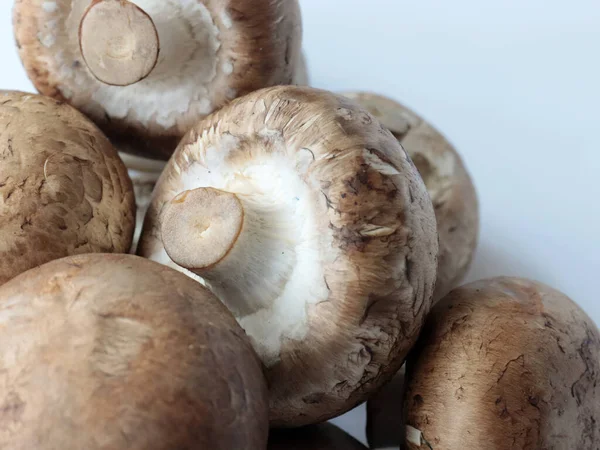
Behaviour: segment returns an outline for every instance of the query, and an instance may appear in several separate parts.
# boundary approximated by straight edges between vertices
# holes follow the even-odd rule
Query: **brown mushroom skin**
[[[371,93],[344,93],[366,109],[378,119],[392,132],[412,159],[424,180],[435,207],[440,249],[434,302],[439,300],[463,279],[472,263],[478,240],[479,230],[479,207],[475,187],[461,157],[449,141],[434,127],[404,105],[386,97]],[[403,439],[402,412],[398,405],[402,404],[405,373],[400,371],[390,383],[386,384],[378,393],[370,398],[367,404],[367,437],[372,448],[397,447]]]
[[[417,337],[432,300],[437,264],[437,236],[433,207],[418,172],[393,135],[368,113],[346,98],[317,89],[286,86],[264,89],[234,101],[193,128],[183,140],[159,179],[146,218],[137,254],[177,266],[172,260],[159,259],[165,255],[161,232],[161,215],[166,211],[165,205],[184,191],[202,186],[222,188],[211,183],[214,172],[225,173],[214,167],[227,167],[232,174],[242,173],[252,162],[285,161],[279,167],[290,170],[298,180],[315,223],[311,236],[319,243],[316,264],[324,269],[299,291],[307,299],[318,288],[320,297],[307,305],[304,338],[281,338],[277,361],[264,361],[271,397],[271,427],[292,427],[321,422],[346,412],[362,402],[399,369]],[[235,246],[228,256],[210,269],[221,285],[232,281],[231,270],[223,277],[217,271],[235,252]],[[192,172],[194,185],[183,180]],[[262,342],[253,339],[259,350]],[[289,265],[294,267],[295,259],[289,259]]]
[[[364,92],[344,94],[366,109],[378,119],[392,132],[415,163],[431,197],[434,205],[439,236],[438,272],[434,297],[434,302],[439,300],[462,281],[471,265],[478,242],[479,232],[479,204],[474,184],[461,157],[446,137],[425,120],[403,105],[384,96]]]
[[[0,284],[29,269],[52,260],[70,255],[86,253],[123,253],[129,250],[133,236],[135,221],[135,202],[132,184],[125,167],[112,145],[96,126],[72,107],[50,98],[21,92],[0,91]]]
[[[301,63],[302,22],[298,0],[198,0],[202,7],[210,11],[213,25],[217,27],[221,37],[212,78],[208,81],[192,78],[180,79],[183,66],[164,64],[132,87],[104,86],[86,67],[78,41],[80,21],[91,2],[87,0],[57,0],[51,8],[38,0],[16,0],[13,12],[13,27],[21,61],[31,81],[40,93],[68,102],[91,118],[111,139],[132,140],[139,155],[168,160],[183,136],[197,121],[207,115],[205,103],[210,102],[210,112],[217,110],[233,99],[265,87],[292,83]],[[140,108],[121,105],[127,112],[115,114],[98,99],[98,91],[107,87],[121,97],[147,95],[135,90],[135,86],[155,83],[157,70],[170,71],[168,80],[160,73],[155,87],[164,96],[152,103],[164,106],[173,91],[202,83],[206,88],[193,94],[164,115],[175,118],[174,122],[161,120],[151,117],[140,119]],[[161,45],[161,58],[168,58],[169,51],[189,47],[190,42],[172,43],[166,47],[164,41]],[[197,46],[201,55],[206,43]],[[161,17],[152,17],[157,23]]]
[[[524,279],[503,277],[475,282],[454,290],[437,305],[428,318],[419,342],[407,364],[408,389],[406,395],[407,427],[407,448],[444,450],[507,449],[597,450],[600,439],[600,334],[595,324],[575,303],[561,293],[542,284]],[[422,433],[420,446],[417,429]]]
[[[15,450],[126,450],[199,450],[264,449],[267,443],[268,425],[268,407],[266,386],[260,364],[243,331],[228,311],[211,293],[177,271],[132,255],[89,254],[65,258],[28,271],[0,287],[0,447]]]
[[[309,426],[293,429],[275,429],[270,431],[268,450],[368,450],[365,446],[341,429],[330,423],[324,423],[316,425]]]

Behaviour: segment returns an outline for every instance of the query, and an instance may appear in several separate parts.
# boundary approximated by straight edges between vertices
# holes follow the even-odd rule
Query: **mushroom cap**
[[[418,172],[395,138],[368,113],[345,98],[317,89],[286,86],[261,90],[234,101],[193,128],[183,140],[160,177],[145,222],[138,253],[175,268],[206,283],[234,313],[265,363],[271,398],[271,425],[276,426],[298,426],[322,421],[345,412],[360,403],[399,369],[418,333],[431,304],[437,264],[437,236],[433,207]],[[160,232],[165,205],[185,190],[210,187],[235,194],[244,202],[262,213],[263,225],[254,244],[237,249],[236,244],[226,258],[201,279],[176,264],[166,253]],[[248,233],[243,230],[238,241]]]
[[[134,228],[135,205],[132,184],[126,169],[112,145],[96,126],[72,107],[47,97],[19,92],[0,91],[0,254],[0,284],[29,269],[52,260],[74,254],[127,252],[131,245]]]
[[[268,450],[367,450],[367,448],[351,436],[331,423],[324,423],[295,429],[275,429],[270,431]]]
[[[598,419],[600,415],[600,333],[589,317],[572,301],[561,293],[542,284],[524,279],[503,277],[476,282],[456,289],[435,306],[427,320],[418,344],[407,364],[407,444],[409,449],[535,449],[550,448],[559,450],[596,448],[600,438]]]
[[[369,447],[373,449],[395,448],[399,447],[404,438],[404,421],[402,417],[404,399],[405,383],[405,366],[402,366],[401,370],[386,384],[378,391],[370,397],[366,405],[367,419],[366,434]]]
[[[267,389],[260,364],[243,331],[223,305],[208,291],[180,273],[148,260],[131,255],[90,254],[65,258],[28,271],[0,287],[0,407],[3,414],[0,447],[21,450],[39,449],[86,450],[240,449],[261,450],[267,445],[268,423]]]
[[[439,238],[439,252],[438,271],[434,301],[438,301],[452,289],[460,284],[472,263],[479,236],[479,207],[475,187],[461,157],[447,139],[432,126],[408,108],[397,102],[386,97],[370,93],[344,93],[376,117],[394,134],[413,161],[422,176],[435,208]]]
[[[195,1],[165,0],[136,0],[135,4],[149,16],[156,27],[160,43],[158,62],[150,74],[139,82],[126,86],[115,86],[104,83],[94,76],[84,60],[79,41],[80,24],[91,0],[55,0],[51,2],[36,0],[16,0],[13,17],[14,31],[23,65],[36,88],[43,94],[66,100],[94,120],[109,136],[132,139],[145,154],[167,160],[185,132],[201,118],[218,109],[232,99],[263,87],[291,83],[301,56],[302,25],[298,0],[199,0]]]

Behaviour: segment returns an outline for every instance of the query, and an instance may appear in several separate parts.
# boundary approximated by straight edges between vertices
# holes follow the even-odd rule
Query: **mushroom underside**
[[[142,142],[137,146],[151,156],[168,160],[181,136],[199,120],[235,98],[263,87],[291,83],[300,64],[302,26],[297,0],[256,0],[250,3],[231,1],[208,2],[169,0],[137,0],[133,2],[123,0],[39,2],[35,0],[19,0],[15,5],[13,22],[20,55],[28,74],[41,93],[68,101],[95,121],[111,137]],[[126,21],[130,26],[121,26]]]
[[[150,204],[154,188],[163,170],[166,165],[166,161],[149,159],[143,157],[137,156],[132,147],[121,142],[115,144],[120,151],[119,156],[124,163],[128,170],[128,174],[132,182],[135,197],[136,207],[136,222],[130,253],[135,254],[142,230],[145,217]]]
[[[324,276],[326,260],[320,251],[326,237],[320,231],[317,219],[318,201],[315,195],[297,174],[295,168],[283,159],[274,162],[272,157],[254,161],[243,167],[213,167],[209,170],[197,163],[186,170],[178,190],[183,193],[173,198],[173,203],[182,207],[176,214],[177,228],[174,232],[173,243],[147,256],[194,275],[213,291],[234,314],[253,341],[264,362],[269,366],[277,362],[281,351],[281,342],[287,339],[300,340],[307,336],[309,306],[328,300],[329,291]],[[214,189],[234,195],[243,207],[243,218],[238,225],[242,228],[230,236],[233,217],[229,214],[225,223],[217,216],[207,214],[208,202],[200,203],[190,214],[190,192]],[[227,238],[226,247],[217,257],[206,263],[206,256],[210,257],[223,238]],[[174,252],[177,245],[184,254],[176,263],[169,257],[168,250]],[[224,207],[226,201],[222,200],[212,212]]]
[[[210,288],[233,313],[249,335],[266,368],[272,395],[271,412],[273,426],[296,426],[325,420],[354,406],[400,366],[429,307],[434,284],[437,243],[432,205],[414,166],[393,136],[367,113],[341,97],[316,89],[288,86],[262,90],[235,101],[193,128],[179,146],[157,185],[146,220],[138,253],[182,271]]]

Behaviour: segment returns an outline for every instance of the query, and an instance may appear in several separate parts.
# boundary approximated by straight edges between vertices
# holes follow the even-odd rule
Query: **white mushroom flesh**
[[[228,161],[228,152],[237,148],[239,143],[232,135],[225,135],[219,148],[212,147],[204,149],[191,147],[188,151],[202,153],[203,164],[195,164],[181,172],[181,179],[173,194],[202,187],[211,187],[237,195],[244,207],[244,225],[239,237],[226,259],[209,271],[202,272],[202,278],[235,315],[252,340],[263,361],[268,365],[277,362],[282,344],[286,338],[300,340],[308,333],[307,318],[308,305],[325,301],[329,294],[323,275],[324,262],[318,249],[332,247],[332,234],[319,231],[316,218],[316,206],[326,198],[315,198],[314,190],[308,187],[298,170],[313,159],[309,149],[297,153],[300,157],[292,159],[285,153],[295,155],[295,151],[288,152],[282,141],[279,145],[280,156],[276,157],[271,153],[256,155],[239,166]],[[173,262],[161,246],[149,257],[179,270],[186,271]],[[269,137],[275,140],[280,138],[276,132]],[[336,253],[333,249],[329,257],[332,262]]]
[[[200,276],[232,311],[250,336],[265,365],[265,374],[271,385],[271,426],[296,426],[328,420],[361,402],[390,375],[397,371],[416,336],[431,303],[436,274],[437,236],[433,207],[418,172],[395,138],[367,113],[348,100],[324,91],[287,85],[257,91],[229,104],[191,129],[172,156],[155,189],[142,234],[138,254]],[[213,217],[215,230],[224,221],[220,210],[214,209],[213,192],[218,190],[236,214],[245,209],[245,228],[236,235],[223,230],[221,242],[230,242],[231,248],[205,249],[193,235],[194,223],[200,221],[198,230],[206,229],[206,215]],[[180,222],[174,218],[182,200],[197,211]],[[184,242],[194,240],[188,252]]]
[[[146,127],[155,122],[167,129],[176,126],[179,115],[193,111],[196,117],[210,113],[214,107],[209,99],[209,87],[220,78],[225,78],[232,73],[234,61],[229,57],[217,54],[221,46],[220,27],[231,26],[231,20],[225,10],[220,11],[217,17],[213,16],[202,2],[195,0],[137,0],[133,2],[151,17],[159,35],[160,51],[158,63],[149,76],[140,82],[127,86],[112,86],[101,82],[88,72],[79,70],[79,65],[71,69],[73,62],[81,59],[78,34],[80,23],[89,4],[89,0],[59,0],[45,2],[43,9],[47,16],[44,29],[39,32],[39,39],[49,48],[56,47],[56,65],[63,73],[63,82],[58,88],[65,98],[70,99],[74,93],[90,92],[86,109],[101,115],[105,113],[114,118],[134,121]],[[71,11],[67,16],[65,10]]]

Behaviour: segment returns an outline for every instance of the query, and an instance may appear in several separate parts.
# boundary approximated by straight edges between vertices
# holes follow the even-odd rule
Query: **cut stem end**
[[[82,19],[79,31],[80,46],[83,58],[91,73],[100,81],[106,84],[120,86],[127,86],[138,82],[146,78],[153,70],[157,64],[160,48],[159,37],[154,23],[149,15],[136,5],[126,0],[96,0],[89,6]]]
[[[187,269],[198,273],[213,266],[225,258],[236,242],[242,229],[244,218],[244,212],[242,204],[236,195],[212,188],[199,188],[190,191],[186,191],[178,195],[165,205],[162,213],[161,228],[162,238],[165,249],[170,258],[177,264]]]

